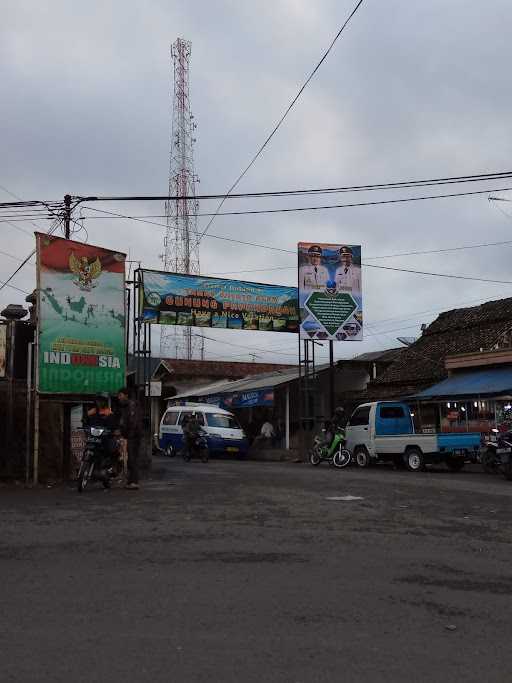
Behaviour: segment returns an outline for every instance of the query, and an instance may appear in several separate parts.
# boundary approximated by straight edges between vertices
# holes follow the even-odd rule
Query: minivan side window
[[[186,415],[191,415],[195,412],[198,422],[201,426],[204,426],[204,417],[203,413],[189,410],[191,411],[182,411],[180,415],[179,421],[179,425],[182,425]]]
[[[405,417],[403,407],[399,406],[380,406],[380,417],[383,419],[399,419]]]
[[[163,424],[166,425],[176,425],[178,416],[179,413],[175,411],[171,412],[167,412],[164,416]]]
[[[356,409],[350,418],[349,422],[349,426],[366,426],[369,424],[370,406],[363,406]]]

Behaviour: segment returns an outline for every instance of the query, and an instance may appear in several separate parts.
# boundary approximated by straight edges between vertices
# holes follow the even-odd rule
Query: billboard
[[[7,337],[7,326],[4,324],[0,324],[0,378],[5,377],[6,373],[6,367],[7,351],[6,347]]]
[[[233,280],[147,270],[142,270],[141,274],[142,280],[142,317],[145,322],[169,325],[245,330],[284,332],[298,332],[299,322],[297,299],[297,289],[293,287],[264,284]]]
[[[362,288],[361,267],[361,245],[353,245],[309,243],[300,242],[298,246],[298,280],[300,319],[300,338],[339,341],[361,341],[363,337]]]
[[[37,248],[38,304],[38,392],[55,394],[91,394],[116,391],[126,383],[125,313],[125,254],[57,237],[36,233]]]

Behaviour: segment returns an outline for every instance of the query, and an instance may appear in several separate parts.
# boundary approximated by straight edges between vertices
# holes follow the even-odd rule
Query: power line
[[[511,191],[512,187],[481,190],[430,195],[426,195],[385,200],[378,200],[329,205],[323,205],[300,207],[294,207],[271,209],[262,209],[246,210],[211,213],[199,213],[198,217],[251,215],[270,214],[313,211],[360,207],[397,204],[429,200],[460,197],[487,194],[491,192],[498,192]],[[129,218],[133,220],[146,220],[141,217],[135,216],[129,216],[112,213],[112,215],[122,218]],[[100,210],[89,206],[83,208],[95,211]],[[191,233],[198,234],[202,237],[205,236],[205,232],[201,233]],[[154,223],[158,225],[163,224]]]
[[[344,30],[358,10],[364,0],[359,0],[350,14],[315,67],[302,86],[274,128],[260,147],[247,166],[238,177],[226,194],[226,196],[220,203],[215,213],[210,220],[202,234],[203,237],[207,232],[221,208],[227,197],[231,192],[239,183],[253,165],[282,124],[288,114],[294,106],[305,89],[316,73],[331,51],[336,42]]]
[[[228,196],[216,194],[195,195],[196,200],[233,199],[278,197],[329,194],[417,188],[449,184],[460,184],[508,179],[512,177],[512,171],[495,172],[414,180],[397,181],[358,185],[352,185],[318,188],[307,188],[287,190],[277,190],[256,192],[232,193]],[[178,195],[174,196],[148,195],[106,196],[97,195],[85,197],[76,197],[79,203],[86,201],[133,201],[142,202],[149,201],[180,200],[187,199],[188,196]],[[140,217],[165,217],[164,213]]]
[[[23,261],[23,259],[7,252],[0,250],[0,255],[2,255],[17,261],[19,262]]]
[[[272,250],[287,253],[296,253],[295,251],[251,242],[210,234],[207,237],[243,245]],[[88,206],[84,206],[83,208],[93,211],[104,213],[114,217],[121,218],[156,226],[166,228],[166,224],[131,216],[129,216],[92,207]],[[195,231],[190,231],[190,234],[199,235],[202,233]]]
[[[8,287],[14,290],[26,295],[30,294],[28,291],[24,290],[13,285],[8,282],[0,282],[0,290],[4,288],[4,287]]]
[[[500,284],[512,284],[512,281],[495,280],[461,275],[447,274],[413,270],[412,269],[394,268],[382,266],[378,266],[374,264],[363,263],[362,266],[382,269],[421,275],[442,277],[447,278],[477,281]],[[285,249],[271,246],[228,238],[210,234],[205,236],[213,238],[260,248],[263,248],[286,253],[296,254],[296,250]],[[119,214],[112,214],[120,217],[162,227],[166,227],[166,225],[143,219],[136,218]],[[83,207],[109,214],[112,213],[107,211],[90,207]]]
[[[373,264],[368,264],[364,263],[365,267],[408,273],[420,275],[440,277],[454,279],[475,281],[498,284],[512,284],[512,281],[498,280],[459,275],[450,274],[436,273],[425,271],[420,271],[409,269],[398,268],[387,266],[381,266]]]
[[[11,281],[22,269],[29,261],[36,252],[35,248],[21,263],[15,271],[10,275],[6,281],[0,283],[0,291],[7,286],[14,288],[13,286],[9,284]],[[50,229],[47,233],[49,235],[53,234],[58,227],[60,223],[60,217]]]

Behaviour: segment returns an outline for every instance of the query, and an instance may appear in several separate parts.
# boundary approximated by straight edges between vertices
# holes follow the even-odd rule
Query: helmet
[[[345,413],[345,411],[343,407],[339,406],[335,408],[335,415],[341,417],[343,417]]]

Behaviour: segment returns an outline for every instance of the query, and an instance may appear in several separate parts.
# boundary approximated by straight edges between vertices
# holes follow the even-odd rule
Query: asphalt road
[[[512,484],[500,478],[469,471],[453,474],[442,471],[413,474],[383,467],[365,471],[293,464],[218,461],[185,464],[177,460],[156,460],[160,472],[139,491],[89,489],[82,495],[67,487],[29,491],[0,487],[0,681],[59,681],[286,682],[511,682],[512,678]],[[361,497],[356,500],[336,500],[345,496]]]

